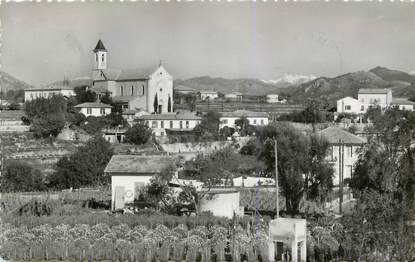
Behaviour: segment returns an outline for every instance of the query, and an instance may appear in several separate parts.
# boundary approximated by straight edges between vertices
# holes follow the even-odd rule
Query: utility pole
[[[276,217],[278,220],[279,216],[279,190],[278,173],[278,155],[277,144],[277,140],[275,137],[274,141],[275,159],[275,170],[276,188],[276,210],[277,212]]]
[[[341,215],[342,213],[343,195],[343,181],[344,159],[344,144],[342,140],[339,140],[339,211]]]

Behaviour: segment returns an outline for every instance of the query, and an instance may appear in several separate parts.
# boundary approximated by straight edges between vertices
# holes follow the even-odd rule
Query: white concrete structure
[[[238,187],[253,187],[271,185],[275,185],[275,180],[271,178],[259,177],[239,176],[241,177],[233,178],[233,186]]]
[[[98,117],[108,115],[112,112],[111,111],[112,106],[103,103],[97,102],[87,102],[89,103],[85,103],[79,104],[75,106],[74,107],[78,109],[80,113],[84,114],[86,117],[91,116]]]
[[[393,98],[392,101],[391,105],[394,106],[398,106],[400,110],[414,111],[414,107],[415,103],[405,98]]]
[[[92,90],[96,89],[102,94],[102,90],[106,90],[115,102],[122,104],[123,109],[136,110],[141,110],[149,112],[164,113],[173,112],[173,78],[160,63],[158,67],[155,71],[145,70],[129,70],[111,69],[107,68],[107,64],[108,52],[100,39],[94,50],[94,67],[92,71],[93,83]]]
[[[235,215],[240,216],[244,216],[240,206],[240,192],[235,189],[231,188],[212,188],[210,189],[203,189],[199,190],[199,194],[201,194],[200,205],[200,211],[208,211],[212,212],[214,216],[224,217],[231,218]]]
[[[359,89],[358,96],[358,100],[360,104],[360,111],[365,113],[370,106],[378,105],[382,108],[384,108],[390,105],[392,101],[392,90],[388,88],[382,89],[369,89],[363,88],[365,89]]]
[[[203,100],[210,99],[208,100],[213,100],[218,98],[218,92],[214,91],[202,91],[198,92],[200,93],[200,99]]]
[[[333,165],[334,173],[333,183],[335,186],[339,185],[341,173],[343,171],[342,181],[347,178],[351,178],[354,171],[354,166],[358,159],[359,155],[359,150],[366,142],[366,140],[341,129],[333,127],[329,127],[319,132],[318,135],[327,140],[330,145],[329,152],[327,156],[327,160]]]
[[[235,121],[242,118],[242,117],[246,117],[248,120],[250,125],[257,126],[263,126],[268,125],[269,121],[269,116],[267,113],[263,112],[256,112],[244,110],[237,110],[233,112],[221,112],[220,123],[220,128],[222,128],[226,126],[228,127],[235,128]]]
[[[394,106],[398,106],[401,110],[405,110],[414,111],[414,103],[405,98],[392,98],[392,90],[388,88],[382,89],[359,89],[358,96],[358,100],[351,97],[346,97],[341,99],[337,101],[337,112],[340,113],[363,114],[367,112],[368,108],[372,106],[379,106],[383,109],[387,107]]]
[[[269,261],[275,261],[275,242],[281,242],[288,246],[291,250],[291,261],[298,262],[298,247],[300,243],[300,262],[306,262],[307,250],[306,244],[307,236],[306,219],[283,218],[279,217],[279,218],[269,221],[269,255],[268,257]],[[277,257],[277,261],[281,261],[283,259],[281,257]]]
[[[157,114],[143,115],[137,118],[142,121],[150,127],[155,135],[156,136],[166,136],[166,130],[179,131],[191,131],[200,123],[202,118],[194,114],[186,113],[174,113],[170,114]]]
[[[160,173],[170,165],[174,163],[173,157],[156,155],[151,156],[129,155],[114,155],[109,162],[104,171],[105,175],[111,176],[112,204],[112,210],[120,209],[124,207],[126,203],[133,202],[139,195],[143,187],[150,182],[151,178]]]
[[[41,88],[24,89],[25,97],[25,102],[28,101],[39,98],[48,98],[53,96],[54,95],[61,95],[65,97],[68,97],[75,96],[75,91],[74,93],[73,87],[65,85],[57,86],[58,85],[53,85],[45,87]]]
[[[239,92],[231,92],[233,93],[229,93],[224,95],[225,99],[227,99],[235,101],[239,101],[243,100],[243,94]]]
[[[266,102],[269,103],[279,103],[279,95],[277,94],[267,94],[266,97]]]
[[[359,100],[355,99],[351,97],[346,97],[339,100],[337,100],[337,112],[340,113],[346,113],[357,114],[361,112],[361,108],[360,105]]]

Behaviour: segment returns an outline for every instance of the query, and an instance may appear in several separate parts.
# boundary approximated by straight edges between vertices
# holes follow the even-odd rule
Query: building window
[[[364,111],[364,106],[362,105],[360,110],[363,111]]]
[[[173,128],[173,121],[170,121],[170,128]]]
[[[351,110],[351,106],[350,105],[346,105],[345,108],[345,110]]]
[[[164,136],[164,132],[161,132],[160,135],[163,136]]]
[[[152,121],[152,128],[157,128],[158,127],[157,122],[158,121]]]
[[[264,121],[265,120],[261,119],[261,125],[264,125]]]
[[[123,86],[121,86],[120,89],[120,95],[123,96]]]
[[[131,96],[135,95],[134,94],[134,86],[132,84],[131,89]]]
[[[105,108],[101,108],[100,110],[100,114],[103,115],[105,115]]]
[[[330,161],[335,161],[334,152],[334,146],[332,146],[328,148],[328,154]]]
[[[189,126],[189,121],[186,121],[186,127],[188,130]]]
[[[102,62],[104,62],[105,55],[103,53],[102,56]]]
[[[347,146],[347,153],[348,157],[353,157],[353,147],[351,146]]]
[[[161,127],[162,128],[164,128],[164,121],[160,121]]]
[[[255,118],[253,121],[254,126],[255,125],[257,124],[257,120]]]
[[[98,62],[98,54],[96,54],[95,58],[96,56],[96,62]]]
[[[184,128],[183,127],[183,121],[180,121],[180,129]]]
[[[87,114],[92,114],[92,108],[87,108]]]
[[[146,86],[142,85],[142,95],[146,94],[145,93],[145,87]]]
[[[222,122],[225,124],[228,124],[228,120],[226,119],[225,118]]]

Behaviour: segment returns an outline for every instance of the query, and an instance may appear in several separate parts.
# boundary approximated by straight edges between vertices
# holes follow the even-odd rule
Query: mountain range
[[[15,91],[28,88],[31,88],[32,86],[16,78],[5,72],[1,71],[0,72],[0,82],[1,92],[6,93],[10,90],[14,90]]]
[[[281,94],[286,97],[291,101],[297,103],[303,103],[308,99],[314,99],[325,98],[334,106],[335,101],[346,96],[356,97],[360,88],[392,88],[394,97],[415,98],[415,75],[398,70],[395,70],[384,67],[376,67],[367,71],[361,71],[353,72],[334,77],[323,77],[292,75],[287,75],[275,80],[263,80],[251,78],[229,79],[218,77],[214,78],[209,76],[205,76],[186,79],[178,79],[174,81],[174,86],[185,86],[199,91],[206,90],[211,90],[223,93],[240,92],[246,94],[254,94],[261,95],[274,93]],[[19,80],[4,72],[0,72],[0,82],[3,92],[12,89],[19,89],[30,88],[31,86]],[[69,82],[71,86],[79,84],[90,84],[90,79],[88,77],[75,79]]]

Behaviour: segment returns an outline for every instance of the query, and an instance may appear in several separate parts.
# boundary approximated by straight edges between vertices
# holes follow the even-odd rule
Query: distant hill
[[[16,78],[5,72],[1,71],[0,72],[0,82],[1,90],[3,93],[7,93],[9,90],[13,90],[16,91],[28,88],[31,88],[32,86]]]
[[[369,71],[375,74],[384,80],[389,81],[394,81],[404,83],[408,83],[408,85],[412,83],[415,83],[415,75],[412,75],[408,73],[402,71],[390,69],[383,67],[379,67],[379,66],[374,68]]]
[[[409,82],[413,76],[401,71],[387,69],[385,68],[377,67],[367,72],[365,71],[359,71],[338,76],[333,78],[321,77],[286,90],[293,100],[301,102],[306,100],[308,98],[312,98],[316,99],[321,98],[325,98],[333,105],[335,104],[336,100],[348,96],[356,98],[359,88],[392,88],[394,96],[410,97],[414,91],[414,86],[410,86]]]
[[[214,78],[208,76],[204,76],[182,80],[175,80],[174,85],[179,87],[179,85],[189,87],[199,91],[206,90],[212,91],[211,90],[223,93],[239,92],[247,94],[257,94],[261,95],[273,93],[278,93],[286,88],[292,85],[288,83],[267,83],[262,80],[256,79],[236,79]]]

